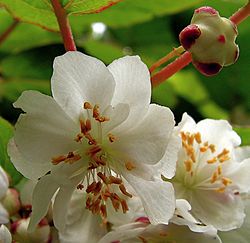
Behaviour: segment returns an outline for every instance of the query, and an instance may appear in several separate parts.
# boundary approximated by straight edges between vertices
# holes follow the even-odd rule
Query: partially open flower
[[[207,76],[215,75],[221,70],[223,66],[227,66],[235,63],[238,57],[239,53],[239,47],[234,43],[238,33],[237,30],[237,26],[230,20],[226,18],[220,16],[218,12],[214,9],[210,7],[202,7],[195,10],[194,14],[191,21],[191,24],[186,27],[180,32],[179,37],[181,43],[184,48],[188,51],[192,53],[192,57],[194,66],[203,74]]]

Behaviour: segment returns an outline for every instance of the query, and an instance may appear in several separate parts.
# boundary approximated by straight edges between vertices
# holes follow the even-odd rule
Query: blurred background
[[[228,17],[247,2],[246,0],[206,0],[124,0],[101,13],[76,16],[70,16],[70,21],[78,50],[98,58],[108,64],[117,58],[127,55],[140,55],[143,61],[150,67],[154,62],[168,53],[175,47],[179,47],[178,34],[190,21],[195,8],[206,5],[216,8],[222,16]],[[180,121],[183,112],[187,112],[197,120],[205,118],[228,119],[234,124],[246,126],[250,124],[250,51],[249,47],[250,27],[250,19],[239,25],[239,35],[236,41],[240,48],[240,55],[236,64],[225,68],[215,77],[205,77],[198,73],[191,64],[187,67],[153,90],[152,101],[170,107],[176,116],[176,122]],[[60,35],[50,30],[57,29],[55,20],[48,19],[48,23],[44,26],[46,29],[39,27],[40,21],[35,11],[27,14],[4,42],[0,43],[0,115],[12,123],[16,121],[20,111],[13,108],[12,104],[20,95],[22,91],[31,89],[40,91],[46,94],[50,94],[50,78],[52,74],[52,65],[54,57],[61,55],[65,52]],[[0,34],[4,32],[13,21],[13,15],[18,19],[21,9],[8,9],[1,7],[0,12]],[[43,6],[37,3],[37,7],[43,10]],[[36,25],[28,24],[35,21]]]

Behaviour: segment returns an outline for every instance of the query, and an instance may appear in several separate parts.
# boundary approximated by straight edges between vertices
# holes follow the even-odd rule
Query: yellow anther
[[[88,102],[84,102],[84,104],[83,108],[86,109],[92,109],[92,107],[90,103]]]
[[[224,149],[223,150],[223,151],[217,155],[217,157],[218,159],[227,155],[228,155],[229,151],[230,150]]]
[[[189,172],[192,170],[192,161],[190,160],[185,160],[184,162],[186,171]]]
[[[226,155],[224,156],[223,156],[219,158],[219,162],[222,163],[230,159],[230,157]]]
[[[201,138],[201,134],[198,132],[196,133],[195,133],[194,137],[197,143],[200,144],[202,142]]]
[[[188,144],[192,146],[194,141],[194,136],[192,133],[190,136],[188,136],[187,140],[188,138]]]
[[[215,171],[212,176],[210,180],[211,183],[213,183],[217,180],[218,176],[218,175],[217,171]]]
[[[181,134],[181,137],[183,141],[186,141],[187,140],[187,136],[186,135],[183,131],[179,134]]]
[[[200,152],[204,153],[205,152],[208,150],[208,147],[202,146],[204,147],[200,147]]]
[[[223,184],[223,185],[227,186],[232,183],[232,180],[228,178],[224,177],[221,179],[221,180]]]
[[[135,164],[129,161],[124,163],[126,164],[125,165],[126,169],[130,171],[136,168],[136,166],[134,165]]]
[[[225,187],[221,187],[217,189],[214,191],[221,193],[223,193],[224,192],[226,188]]]
[[[209,147],[210,151],[213,153],[216,151],[215,146],[214,144],[210,144]]]
[[[216,163],[217,159],[217,157],[213,157],[212,159],[208,160],[207,161],[208,164],[211,164]]]
[[[220,164],[217,168],[218,175],[221,175],[222,173],[222,168]]]

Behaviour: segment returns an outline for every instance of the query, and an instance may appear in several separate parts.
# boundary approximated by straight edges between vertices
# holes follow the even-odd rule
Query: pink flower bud
[[[17,242],[34,243],[48,243],[50,240],[51,235],[50,234],[50,227],[46,219],[45,218],[41,220],[41,221],[33,232],[27,232],[27,230],[30,218],[23,218],[12,223],[11,227],[11,231],[13,240]]]
[[[190,25],[186,27],[180,32],[179,37],[180,41],[182,45],[187,51],[191,52],[194,66],[203,74],[207,76],[215,75],[221,70],[223,66],[227,66],[235,63],[238,57],[239,53],[239,47],[234,43],[238,33],[236,25],[228,19],[220,16],[218,12],[214,9],[210,7],[202,7],[195,10],[192,20]]]
[[[19,210],[21,206],[19,198],[19,194],[17,190],[13,188],[9,188],[6,193],[5,197],[2,199],[2,203],[5,208],[8,212],[10,216],[12,216],[16,214]]]

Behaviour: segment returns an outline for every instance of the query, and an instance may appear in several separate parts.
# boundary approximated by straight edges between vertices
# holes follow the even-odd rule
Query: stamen
[[[224,149],[223,150],[220,154],[217,155],[218,160],[219,158],[220,160],[220,158],[228,155],[229,151],[230,150]]]
[[[215,145],[214,144],[210,144],[209,147],[209,148],[213,154],[216,150],[215,147]]]
[[[102,204],[100,207],[100,211],[102,215],[103,218],[107,218],[107,214],[106,205]]]
[[[66,160],[68,158],[66,156],[62,155],[61,156],[55,157],[52,158],[52,164],[56,165]]]
[[[221,193],[225,192],[226,187],[221,187],[217,189],[214,191]]]
[[[86,109],[92,109],[92,107],[90,103],[88,102],[84,102],[84,104],[83,108]]]
[[[121,203],[123,213],[126,213],[129,209],[127,204],[125,200],[123,199],[122,198]]]
[[[228,178],[224,177],[223,176],[221,180],[224,185],[227,186],[232,183],[232,180]]]
[[[209,164],[212,164],[217,162],[217,157],[215,157],[209,160],[207,160],[208,165]]]
[[[131,198],[132,198],[132,195],[126,191],[126,189],[124,185],[122,184],[120,184],[119,187],[120,191],[125,195]]]
[[[136,168],[136,166],[134,165],[135,164],[129,161],[127,162],[125,162],[125,166],[128,171],[130,171]]]
[[[181,134],[181,137],[183,141],[186,141],[187,140],[187,136],[186,135],[183,131],[179,134]]]
[[[97,175],[97,176],[101,178],[102,180],[106,185],[109,184],[109,180],[108,179],[102,172],[98,172]]]
[[[220,164],[217,168],[218,175],[221,175],[222,173],[222,168]]]
[[[197,133],[195,133],[194,137],[197,143],[200,144],[202,142],[201,139],[201,135],[198,131]]]
[[[117,139],[113,134],[108,134],[109,141],[112,143]]]
[[[121,184],[122,183],[122,179],[112,176],[110,176],[109,179],[110,184]]]
[[[185,160],[184,162],[186,171],[189,172],[192,170],[192,162],[189,158],[189,160]]]
[[[217,171],[215,171],[212,176],[210,180],[211,183],[213,183],[217,180],[218,176]]]

